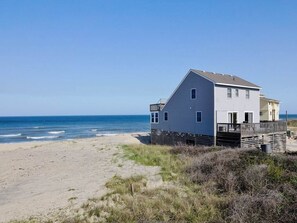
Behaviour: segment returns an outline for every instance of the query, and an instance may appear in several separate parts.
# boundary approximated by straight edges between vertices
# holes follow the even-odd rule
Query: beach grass
[[[89,206],[88,212],[91,216],[95,216],[107,222],[296,222],[297,218],[296,212],[297,186],[297,158],[293,156],[279,155],[268,155],[257,150],[249,150],[221,148],[193,147],[180,146],[172,148],[163,146],[131,145],[123,147],[127,158],[131,159],[140,164],[152,166],[157,165],[161,167],[165,182],[163,186],[152,189],[146,187],[146,179],[142,177],[133,177],[126,179],[115,177],[106,185],[112,192],[103,197],[103,202],[100,206],[96,206],[96,210]],[[132,192],[131,187],[133,183],[136,189]]]
[[[297,222],[296,208],[297,210],[297,156],[276,154],[270,155],[255,149],[233,149],[227,148],[176,146],[175,147],[148,145],[124,145],[123,149],[125,158],[130,159],[141,165],[160,167],[164,183],[156,187],[150,187],[149,180],[146,176],[138,175],[125,178],[116,175],[105,184],[109,192],[102,197],[89,199],[75,215],[62,218],[58,218],[58,222],[70,223],[87,222],[228,222],[232,223],[239,222]]]
[[[171,147],[167,146],[159,146],[139,145],[124,145],[123,148],[125,155],[125,157],[136,162],[136,163],[147,166],[158,166],[162,168],[160,174],[164,181],[176,180],[180,175],[182,168],[186,164],[186,159],[181,159],[174,155],[170,153]]]
[[[287,126],[292,126],[297,127],[297,120],[288,120],[287,124],[289,125]]]

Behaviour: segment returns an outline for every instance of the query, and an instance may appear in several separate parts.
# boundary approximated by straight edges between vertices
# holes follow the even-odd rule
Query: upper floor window
[[[159,123],[159,113],[157,112],[152,112],[151,115],[151,123]]]
[[[239,97],[239,89],[235,89],[235,93],[236,97]]]
[[[246,99],[249,99],[250,97],[250,91],[248,90],[246,90]]]
[[[191,90],[191,99],[196,99],[196,89],[194,88],[192,89]]]
[[[201,123],[202,121],[202,112],[201,111],[197,111],[196,114],[196,121],[197,123]]]
[[[168,112],[164,112],[164,121],[168,121]]]
[[[231,88],[227,88],[227,96],[228,98],[232,98],[232,89]]]

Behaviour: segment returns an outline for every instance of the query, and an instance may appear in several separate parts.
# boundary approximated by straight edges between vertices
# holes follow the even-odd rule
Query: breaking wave
[[[2,138],[6,137],[4,138],[9,137],[18,137],[22,135],[21,133],[17,134],[10,134],[4,135],[0,135],[0,137],[4,137]]]
[[[51,131],[47,133],[51,134],[62,134],[66,132],[64,131]]]
[[[59,136],[47,136],[33,137],[28,136],[28,137],[25,138],[30,139],[37,140],[42,139],[52,139],[59,138]]]

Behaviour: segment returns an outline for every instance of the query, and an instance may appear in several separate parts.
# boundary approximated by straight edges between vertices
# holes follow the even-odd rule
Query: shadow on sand
[[[147,144],[145,145],[151,144],[151,139],[150,134],[142,135],[144,134],[137,134],[133,135],[135,138],[139,140],[142,144]]]

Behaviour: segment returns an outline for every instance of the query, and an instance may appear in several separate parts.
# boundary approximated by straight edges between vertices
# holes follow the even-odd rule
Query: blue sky
[[[73,0],[54,1],[0,0],[0,102],[0,116],[20,115],[125,114],[147,114],[149,104],[169,96],[190,68],[238,75],[261,86],[267,96],[281,100],[282,112],[297,113],[296,99],[297,67],[297,1],[246,1],[236,0],[216,1],[134,0],[77,1]]]

